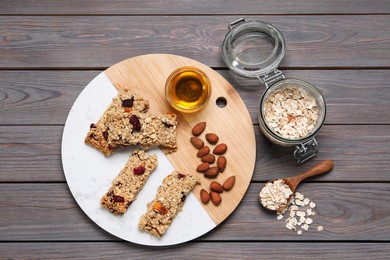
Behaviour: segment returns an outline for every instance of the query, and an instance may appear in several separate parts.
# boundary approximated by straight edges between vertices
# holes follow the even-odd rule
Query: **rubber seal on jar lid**
[[[236,73],[242,76],[254,78],[265,75],[277,68],[285,55],[285,40],[281,32],[276,28],[270,24],[260,21],[254,20],[248,21],[242,18],[230,24],[230,30],[227,35],[226,35],[222,45],[222,57],[227,66]]]

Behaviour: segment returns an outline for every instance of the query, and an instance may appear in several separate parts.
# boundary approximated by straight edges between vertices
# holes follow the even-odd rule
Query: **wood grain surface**
[[[0,124],[5,125],[29,124],[40,125],[50,124],[63,125],[70,109],[79,94],[91,80],[101,72],[100,70],[73,71],[59,70],[40,70],[22,71],[0,70]],[[390,110],[390,93],[389,89],[390,75],[387,70],[285,70],[286,76],[302,78],[312,82],[319,87],[323,94],[327,104],[326,124],[390,124],[390,113],[384,113]],[[253,124],[258,124],[258,102],[265,88],[257,79],[249,79],[238,76],[228,70],[215,70],[232,85],[242,98],[250,114]]]
[[[310,182],[362,182],[367,181],[390,182],[390,176],[387,171],[390,167],[390,148],[388,144],[390,140],[390,125],[332,125],[325,125],[318,136],[320,152],[317,157],[303,165],[296,165],[291,150],[281,148],[269,142],[260,132],[258,125],[254,125],[256,144],[264,149],[257,149],[255,169],[253,174],[252,181],[266,181],[273,178],[295,175],[324,159],[331,159],[335,161],[335,167],[331,173],[308,180]],[[59,126],[0,126],[0,182],[65,182],[61,161],[61,142],[63,127]]]
[[[232,0],[218,0],[210,1],[206,0],[192,1],[168,0],[160,1],[146,0],[142,1],[134,0],[130,1],[124,0],[112,0],[108,2],[103,0],[86,0],[82,1],[72,0],[58,0],[54,2],[49,0],[25,0],[22,5],[16,1],[10,0],[2,0],[1,5],[0,14],[89,14],[109,14],[107,15],[120,14],[152,15],[185,14],[209,14],[213,15],[220,14],[308,14],[358,13],[360,14],[375,13],[384,13],[388,14],[390,11],[390,5],[388,1],[384,0],[324,0],[319,2],[314,0],[301,1],[297,0],[260,1],[242,0],[239,2]]]
[[[286,228],[284,220],[277,220],[275,214],[265,210],[258,202],[258,193],[264,183],[252,183],[245,197],[236,210],[220,225],[205,235],[197,239],[197,241],[299,241],[335,241],[388,241],[388,235],[390,231],[390,209],[387,204],[382,202],[390,199],[390,183],[302,183],[298,190],[317,204],[316,213],[313,217],[314,223],[310,226],[310,230],[299,236],[294,232]],[[4,221],[0,222],[0,241],[120,241],[118,237],[113,236],[101,229],[85,215],[71,196],[65,183],[58,184],[50,183],[31,183],[27,184],[0,184],[0,195],[2,199],[0,203],[0,215]],[[322,225],[325,229],[319,233],[316,229],[317,225]]]
[[[84,243],[81,251],[79,243],[66,242],[60,243],[34,242],[32,243],[22,243],[0,244],[0,250],[5,252],[3,256],[10,259],[34,259],[55,258],[60,255],[64,258],[79,259],[117,259],[128,258],[130,251],[132,259],[146,259],[155,258],[168,260],[176,257],[180,255],[182,259],[194,259],[194,254],[199,259],[263,259],[267,260],[272,259],[300,260],[306,258],[322,260],[325,259],[337,259],[342,255],[345,260],[365,259],[370,260],[385,259],[388,255],[388,244],[362,243],[286,243],[282,243],[245,242],[241,243],[227,242],[201,243],[190,243],[185,246],[180,246],[172,248],[147,248],[126,243],[94,242],[88,243]]]
[[[119,259],[123,258],[146,259],[390,259],[389,217],[390,167],[390,72],[390,0],[351,0],[297,1],[231,0],[199,1],[77,0],[22,0],[0,0],[0,197],[0,259]],[[249,189],[235,212],[214,230],[194,241],[173,247],[151,248],[124,242],[102,230],[85,215],[73,199],[65,181],[62,168],[60,147],[64,123],[71,106],[85,86],[99,73],[114,64],[128,58],[149,53],[164,53],[180,55],[196,60],[214,69],[230,83],[240,95],[249,111],[256,137],[256,144],[266,149],[257,150],[255,169]],[[300,166],[296,165],[291,156],[291,151],[273,145],[260,133],[257,121],[258,101],[265,88],[256,80],[242,78],[229,71],[221,58],[221,43],[228,30],[228,24],[241,17],[269,22],[279,28],[287,39],[287,53],[280,67],[287,76],[306,79],[317,85],[324,95],[327,105],[326,121],[318,136],[321,151],[316,158]],[[282,222],[262,209],[257,202],[258,190],[267,179],[294,175],[324,159],[334,159],[335,167],[331,173],[307,180],[298,189],[317,203],[318,212],[308,232],[298,236],[284,227]],[[317,223],[324,226],[324,231],[318,233],[314,228]]]
[[[211,203],[205,204],[201,203],[215,224],[219,224],[229,216],[237,206],[243,197],[251,180],[254,169],[256,153],[256,147],[263,148],[256,143],[254,131],[250,116],[243,101],[231,85],[218,73],[202,63],[181,56],[164,54],[149,54],[130,58],[112,66],[104,72],[117,89],[129,89],[134,91],[150,101],[149,112],[155,114],[175,113],[179,118],[176,141],[178,148],[176,152],[166,155],[174,169],[184,172],[199,175],[196,171],[196,167],[202,162],[196,155],[198,150],[190,143],[192,128],[200,122],[206,122],[205,132],[200,136],[211,151],[217,146],[207,143],[204,137],[206,133],[215,133],[220,137],[218,144],[225,143],[229,149],[224,155],[229,162],[224,172],[212,179],[200,177],[200,184],[195,187],[193,192],[200,203],[200,189],[210,190],[210,183],[215,180],[221,184],[230,176],[236,176],[236,182],[233,189],[224,193],[221,197],[230,203],[223,202],[217,207]],[[164,87],[167,79],[172,72],[184,66],[191,66],[199,69],[205,73],[209,79],[212,89],[210,99],[206,106],[197,113],[181,113],[171,108],[166,100]],[[217,99],[223,97],[226,101],[226,107],[219,107],[216,103]]]
[[[239,16],[165,16],[12,16],[0,16],[0,58],[0,68],[62,68],[66,69],[71,67],[106,68],[127,58],[150,53],[164,53],[180,55],[199,61],[211,67],[226,67],[221,58],[221,45],[230,23],[241,17]],[[366,15],[363,20],[360,15],[318,16],[290,15],[286,16],[276,15],[274,16],[251,16],[247,19],[258,19],[272,24],[280,29],[286,39],[287,51],[285,58],[281,64],[282,68],[321,68],[325,67],[384,68],[390,67],[390,34],[388,27],[390,16],[384,15]]]

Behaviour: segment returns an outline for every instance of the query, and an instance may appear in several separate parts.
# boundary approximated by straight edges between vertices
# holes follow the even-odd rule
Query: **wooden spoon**
[[[293,193],[295,192],[299,184],[306,178],[322,174],[328,172],[333,168],[334,164],[335,163],[331,160],[325,160],[318,163],[317,164],[306,171],[298,175],[282,179],[285,181],[285,182],[290,188]]]
[[[325,160],[320,162],[306,171],[298,175],[286,178],[283,178],[285,184],[287,184],[293,193],[289,198],[287,204],[275,210],[279,211],[287,207],[289,203],[299,184],[306,178],[322,174],[328,172],[333,168],[334,164],[335,163],[331,160]],[[263,187],[264,188],[267,183],[272,183],[277,180],[275,179],[267,182]]]

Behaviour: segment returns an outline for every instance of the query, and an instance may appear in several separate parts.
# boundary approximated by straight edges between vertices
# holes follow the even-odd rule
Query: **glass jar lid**
[[[265,75],[277,68],[285,55],[285,41],[283,36],[279,30],[270,24],[254,20],[247,20],[242,18],[228,25],[230,30],[227,35],[226,35],[222,45],[222,56],[224,61],[231,70],[242,76],[254,78],[256,77]]]

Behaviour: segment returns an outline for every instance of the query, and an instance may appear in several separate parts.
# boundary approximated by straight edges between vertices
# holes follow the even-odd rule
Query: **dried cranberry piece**
[[[113,197],[114,201],[114,202],[118,202],[123,203],[125,201],[123,197],[121,196],[114,195]]]
[[[135,131],[140,131],[141,129],[141,124],[139,119],[136,115],[132,115],[129,120],[130,123],[133,127],[133,131],[132,129],[133,133]]]
[[[123,100],[122,102],[122,106],[125,107],[133,107],[134,97],[131,97],[133,98]]]
[[[92,123],[90,125],[90,129],[95,128],[96,128],[96,124]]]
[[[108,131],[105,131],[102,133],[105,140],[107,141],[108,139],[109,134]]]
[[[135,175],[139,176],[140,175],[144,174],[145,170],[145,167],[141,165],[142,166],[139,166],[135,168],[134,169],[133,171]]]
[[[113,144],[108,144],[108,148],[111,150],[113,150],[117,148],[117,146]]]
[[[186,175],[179,173],[178,174],[178,178],[181,179],[185,177],[186,177]]]
[[[163,122],[163,123],[166,128],[170,128],[174,126],[173,125],[169,123]]]

